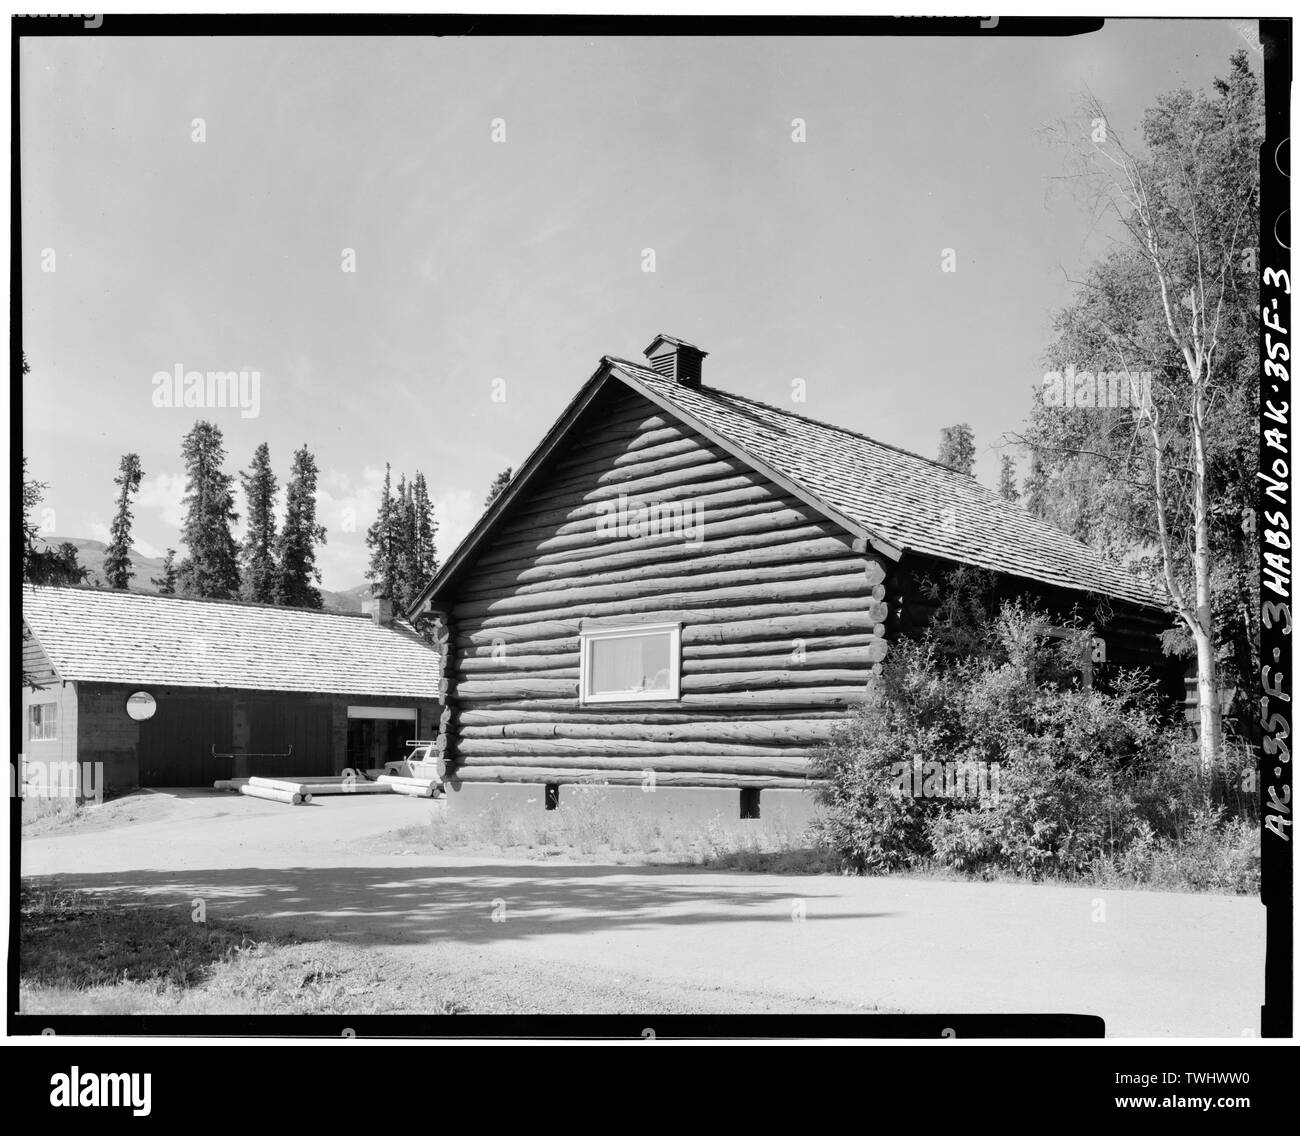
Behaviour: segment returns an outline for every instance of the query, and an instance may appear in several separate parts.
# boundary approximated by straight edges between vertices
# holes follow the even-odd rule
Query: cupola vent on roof
[[[702,360],[708,354],[692,344],[664,335],[658,335],[644,351],[652,369],[661,375],[688,386],[700,386],[702,382]]]

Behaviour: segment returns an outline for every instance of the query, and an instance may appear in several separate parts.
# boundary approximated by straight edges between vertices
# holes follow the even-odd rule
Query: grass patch
[[[598,789],[567,787],[557,810],[543,810],[540,800],[526,808],[490,804],[470,815],[458,814],[452,801],[448,815],[437,815],[427,824],[404,827],[391,835],[391,841],[402,846],[457,853],[487,853],[534,859],[562,858],[691,866],[745,871],[814,873],[838,870],[834,858],[816,848],[806,826],[778,814],[753,820],[724,817],[719,809],[707,816],[653,812],[609,797]]]
[[[191,922],[189,910],[120,903],[67,890],[23,884],[20,897],[20,1014],[100,1014],[405,1013],[439,1014],[459,1012],[460,1007],[428,987],[395,987],[385,982],[382,966],[362,946],[258,934],[241,926]]]
[[[70,797],[33,795],[23,797],[21,801],[21,826],[24,834],[35,835],[72,827],[81,819],[83,809],[78,801]]]

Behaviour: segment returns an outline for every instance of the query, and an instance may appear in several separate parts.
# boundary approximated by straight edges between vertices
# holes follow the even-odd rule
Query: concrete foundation
[[[639,787],[562,785],[555,806],[562,811],[568,801],[582,800],[584,804],[608,802],[623,811],[638,810],[652,815],[697,818],[703,822],[717,814],[729,819],[742,817],[742,791],[738,789],[690,788],[659,788],[653,793],[643,792]],[[469,784],[449,792],[447,798],[448,815],[470,816],[492,809],[544,812],[547,807],[547,785]],[[761,791],[760,806],[762,820],[802,825],[811,819],[816,811],[812,794],[797,790],[774,789]]]

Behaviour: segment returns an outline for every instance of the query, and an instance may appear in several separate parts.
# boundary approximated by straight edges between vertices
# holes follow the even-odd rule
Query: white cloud
[[[184,474],[163,472],[154,477],[144,477],[134,504],[137,510],[156,510],[164,524],[179,531],[184,522],[184,504],[185,478]]]
[[[482,497],[468,490],[461,490],[434,496],[434,515],[438,525],[436,540],[440,563],[445,561],[483,513]]]
[[[364,582],[364,574],[369,561],[369,552],[365,544],[365,533],[376,517],[382,492],[384,469],[366,465],[359,478],[333,468],[326,469],[319,478],[317,496],[317,520],[327,528],[327,543],[317,549],[317,562],[321,569],[323,587],[334,590],[343,590]]]

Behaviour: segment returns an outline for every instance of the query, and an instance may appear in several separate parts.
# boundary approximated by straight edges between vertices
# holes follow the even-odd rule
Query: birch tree
[[[1077,282],[1075,303],[1059,315],[1049,360],[1060,369],[1048,375],[1026,438],[1051,471],[1049,519],[1146,569],[1167,598],[1196,661],[1201,761],[1208,769],[1219,753],[1222,735],[1220,658],[1226,639],[1216,617],[1229,608],[1257,644],[1249,597],[1233,596],[1229,578],[1250,561],[1254,528],[1242,523],[1253,497],[1254,408],[1258,406],[1258,370],[1254,344],[1258,286],[1258,149],[1262,136],[1256,79],[1243,52],[1236,54],[1228,78],[1215,82],[1215,96],[1184,90],[1165,95],[1144,115],[1141,148],[1130,146],[1096,97],[1083,100],[1083,125],[1064,126],[1057,136],[1073,155],[1071,178],[1094,208],[1098,231],[1112,235],[1112,249]]]

